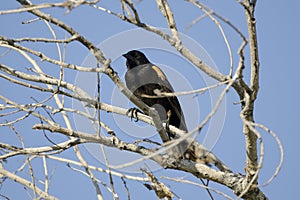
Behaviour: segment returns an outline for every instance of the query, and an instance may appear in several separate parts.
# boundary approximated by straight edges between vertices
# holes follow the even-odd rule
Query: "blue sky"
[[[270,199],[291,199],[297,195],[299,173],[295,172],[299,163],[298,152],[299,130],[298,126],[300,109],[298,103],[299,95],[298,82],[300,70],[297,61],[299,56],[300,34],[300,28],[298,24],[300,2],[294,0],[287,3],[272,3],[265,1],[257,1],[256,15],[260,63],[260,89],[255,109],[255,121],[265,125],[277,133],[283,144],[285,155],[283,167],[274,181],[262,189]],[[65,15],[65,9],[46,9],[42,11],[50,13],[70,25],[92,42],[101,46],[105,54],[114,57],[112,65],[121,77],[125,71],[125,60],[114,53],[130,50],[130,45],[126,46],[126,40],[131,41],[132,38],[125,38],[122,44],[103,46],[108,39],[116,35],[135,28],[130,24],[122,22],[117,18],[102,12],[86,6],[82,6]],[[186,28],[190,22],[202,14],[198,9],[186,2],[179,2],[172,5],[179,30],[183,33],[199,43],[207,52],[219,70],[224,73],[228,72],[229,61],[226,47],[216,26],[207,17],[189,29]],[[245,159],[244,140],[241,121],[239,118],[240,106],[232,104],[238,101],[238,97],[232,89],[226,96],[226,113],[224,126],[217,142],[212,151],[224,161],[233,171],[243,173]],[[71,170],[62,163],[49,161],[49,169],[53,174],[51,180],[50,193],[62,199],[95,199],[95,193],[90,180],[79,173]],[[22,37],[51,37],[49,31],[43,22],[37,22],[22,26],[21,22],[34,19],[32,15],[25,13],[0,16],[0,35],[13,38]],[[172,69],[190,81],[193,88],[205,87],[205,82],[203,78],[199,81],[187,62],[183,59],[176,57],[171,53],[147,45],[139,47],[145,51],[151,61],[165,66],[165,70]],[[242,7],[234,1],[203,2],[236,25],[243,33],[248,34],[245,19]],[[265,156],[263,168],[260,174],[260,185],[268,180],[273,173],[279,161],[279,151],[275,141],[268,133],[262,132],[265,149]],[[10,85],[7,81],[0,79],[0,94],[8,97],[19,102],[32,102],[31,95],[40,100],[46,96]],[[166,24],[154,3],[143,1],[137,5],[143,21],[154,26],[166,28]],[[172,185],[171,189],[184,199],[202,198],[207,200],[208,196],[204,190],[195,186],[190,186],[163,180],[167,184]],[[35,121],[16,126],[29,146],[36,146],[49,144],[42,134],[34,132],[31,128]],[[67,45],[65,61],[80,65],[86,62],[90,52],[77,43]],[[6,181],[1,188],[0,193],[15,199],[21,199],[27,192],[20,186],[11,181]],[[127,181],[133,199],[155,199],[154,193],[146,191],[141,182]],[[8,55],[0,57],[0,63],[13,66],[22,71],[30,64],[16,53],[10,51]],[[241,42],[237,34],[227,26],[223,25],[232,49],[234,66],[238,63],[237,51]],[[200,120],[209,112],[211,104],[209,95],[205,94],[199,97]],[[9,142],[19,145],[17,138],[8,128],[1,127],[0,141]],[[188,174],[175,172],[171,170],[160,170],[155,172],[159,176],[181,177],[194,181],[198,181]],[[34,46],[37,50],[46,51],[48,55],[58,58],[55,45],[41,44]],[[100,5],[105,6],[120,13],[119,1],[101,1]],[[10,1],[0,5],[0,10],[11,9],[19,7],[18,2]],[[120,199],[126,199],[124,189],[120,180],[115,178],[117,189],[120,195]],[[6,167],[17,169],[22,163],[21,157],[8,162]],[[57,70],[53,70],[49,64],[39,62],[46,72],[57,76]],[[66,80],[76,83],[76,73],[67,69]],[[81,148],[89,161],[95,165],[99,164],[98,160],[88,153],[85,148]],[[193,119],[195,115],[190,111],[188,106],[184,106],[186,118]],[[217,184],[210,183],[210,186],[231,194],[229,190]],[[62,141],[66,138],[57,135],[47,134],[56,142]],[[246,60],[245,78],[249,82],[249,59]],[[62,156],[75,159],[72,150],[68,150]],[[104,77],[103,80],[108,88],[113,87],[109,79]],[[107,183],[109,178],[103,174],[96,174]],[[33,161],[33,166],[41,166],[42,162],[38,159]],[[54,27],[59,37],[63,38],[66,35]],[[43,172],[42,167],[36,169],[36,174],[42,176]],[[111,198],[108,192],[102,188],[105,198]],[[180,90],[181,83],[174,88]],[[109,103],[110,98],[102,98]],[[114,120],[109,116],[104,120]],[[28,178],[28,174],[24,173],[21,175]],[[73,103],[67,100],[67,106]],[[215,194],[216,199],[223,199]],[[131,124],[128,118],[123,119]],[[192,129],[194,123],[189,122]],[[0,54],[6,51],[2,48]],[[172,83],[176,85],[175,77]],[[25,42],[24,45],[32,46]],[[246,48],[245,55],[249,52]],[[125,107],[130,107],[129,102]],[[183,96],[181,102],[185,101]]]

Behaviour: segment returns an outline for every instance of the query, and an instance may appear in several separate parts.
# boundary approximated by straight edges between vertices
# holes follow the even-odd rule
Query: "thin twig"
[[[111,189],[111,191],[113,195],[114,200],[117,200],[118,199],[118,195],[116,194],[115,189],[114,183],[111,171],[109,162],[108,161],[106,152],[104,146],[101,144],[100,143],[101,151],[102,151],[105,162],[105,164],[107,168],[109,178]]]
[[[12,45],[13,44],[8,44],[11,40],[2,36],[0,36],[0,46],[15,50],[19,52],[23,55],[25,55],[25,52],[27,52],[34,55],[38,57],[43,61],[46,61],[53,64],[67,68],[84,72],[102,72],[105,70],[102,68],[96,68],[84,67],[72,64],[66,63],[53,59],[49,57],[45,54],[23,46],[15,43]]]
[[[33,186],[33,192],[34,198],[37,198],[37,192],[36,188],[35,177],[33,169],[28,155],[26,153],[26,156],[25,156],[29,171],[31,179],[31,182]],[[12,131],[16,134],[20,141],[21,145],[24,150],[25,146],[23,139],[17,130],[16,130],[14,126],[11,125],[9,126]]]
[[[46,153],[52,153],[50,154],[59,153],[62,151],[60,150],[66,150],[75,145],[84,143],[88,142],[88,140],[78,139],[79,138],[75,138],[64,142],[62,142],[52,146],[36,147],[21,148],[10,145],[11,144],[0,143],[0,147],[4,149],[6,149],[12,151],[12,152],[2,155],[0,155],[0,158],[1,160],[6,159],[13,156],[20,155],[46,155]]]
[[[123,176],[122,178],[121,176],[121,179],[126,190],[127,195],[127,199],[130,200],[130,194],[129,189],[127,185],[126,181]]]
[[[207,87],[194,90],[185,91],[179,92],[168,93],[164,92],[160,92],[160,90],[154,91],[157,94],[155,95],[150,95],[144,94],[140,95],[143,97],[152,98],[160,98],[176,96],[180,96],[198,93],[198,94],[202,94],[208,90],[221,86],[231,81],[229,80],[226,81],[217,83],[213,85]]]
[[[177,182],[185,183],[198,186],[208,190],[210,190],[226,198],[227,199],[233,200],[233,198],[232,198],[226,194],[220,191],[213,188],[209,187],[206,185],[202,184],[202,185],[198,183],[187,180],[182,179],[174,178],[164,176],[160,177],[167,180],[169,180]]]
[[[100,187],[99,187],[97,178],[95,177],[93,173],[89,167],[88,163],[86,162],[82,156],[81,152],[79,150],[78,146],[75,146],[74,149],[76,155],[80,162],[82,163],[85,170],[86,171],[86,175],[90,178],[93,184],[96,191],[97,199],[99,200],[103,200],[103,197]]]
[[[280,152],[280,158],[279,163],[274,173],[265,183],[259,185],[261,186],[265,186],[272,182],[274,178],[278,175],[279,172],[282,167],[284,159],[284,150],[281,142],[276,133],[263,125],[262,124],[250,122],[251,124],[252,125],[258,127],[262,129],[266,132],[270,134],[270,135],[274,137],[278,145]]]
[[[47,200],[59,200],[56,197],[52,196],[51,196],[40,189],[36,186],[35,186],[30,182],[25,179],[4,169],[5,168],[0,168],[0,174],[1,174],[6,177],[25,186],[26,187],[32,189],[30,190],[35,190],[37,194],[38,194],[40,198],[43,198]]]
[[[0,15],[6,14],[10,14],[26,12],[34,10],[49,8],[54,7],[66,7],[68,3],[72,2],[71,1],[67,1],[63,3],[48,3],[36,5],[33,5],[29,7],[21,8],[17,9],[9,10],[0,11]]]
[[[115,199],[118,199],[118,196],[110,189],[106,183],[96,178],[95,177],[95,181],[99,183],[104,186],[105,189],[111,193],[112,193]],[[75,171],[79,172],[84,175],[88,177],[90,177],[90,174],[79,169],[75,168],[70,165],[68,165],[69,168]]]
[[[43,162],[45,177],[45,192],[48,193],[49,191],[49,183],[48,168],[46,158],[44,155],[42,158]]]
[[[11,39],[11,41],[15,43],[26,42],[37,42],[54,43],[62,43],[67,44],[76,40],[78,36],[76,35],[74,35],[69,38],[65,39],[57,39],[41,38],[32,38],[30,37],[14,39]]]
[[[148,179],[143,177],[129,175],[120,173],[116,171],[111,170],[110,173],[115,176],[121,177],[131,180],[137,181],[141,181],[143,182],[148,181]],[[76,165],[82,167],[83,167],[82,163],[73,160],[67,159],[69,158],[64,158],[51,155],[45,155],[47,158],[52,159],[57,161],[71,164]],[[89,167],[92,171],[93,170],[103,173],[107,173],[108,175],[108,170],[102,169],[102,168],[91,165],[89,165]]]
[[[227,48],[229,55],[230,66],[229,67],[229,77],[232,77],[233,69],[233,61],[231,48],[229,42],[225,33],[222,26],[221,25],[217,19],[213,17],[211,13],[213,13],[211,9],[209,9],[203,4],[198,1],[192,0],[187,0],[190,2],[194,5],[200,9],[216,24],[220,31]]]
[[[101,138],[101,111],[100,113],[101,108],[97,108],[96,113],[97,111],[97,116],[98,124],[96,132],[99,138],[100,136]],[[101,100],[101,89],[100,78],[100,74],[101,73],[97,72],[97,102],[99,102],[100,104]],[[97,68],[100,68],[99,63],[97,63]],[[98,105],[100,105],[99,103]]]

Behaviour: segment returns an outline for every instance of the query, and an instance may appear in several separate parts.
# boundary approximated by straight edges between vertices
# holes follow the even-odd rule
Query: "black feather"
[[[127,60],[126,63],[127,67],[127,71],[125,75],[125,79],[127,87],[133,92],[133,94],[143,101],[147,105],[156,109],[162,121],[166,121],[168,119],[167,112],[171,113],[169,124],[174,126],[182,130],[187,131],[187,129],[183,113],[179,102],[176,96],[170,97],[163,97],[153,98],[142,96],[144,95],[155,96],[157,93],[154,91],[159,91],[165,93],[170,93],[174,92],[174,90],[167,78],[160,68],[151,63],[143,53],[137,50],[133,50],[123,55]],[[168,137],[172,137],[170,133]]]

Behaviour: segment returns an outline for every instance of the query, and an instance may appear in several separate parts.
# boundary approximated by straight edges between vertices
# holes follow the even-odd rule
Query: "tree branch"
[[[146,156],[152,155],[150,158],[165,168],[173,169],[178,170],[184,171],[190,173],[199,178],[204,178],[210,180],[215,181],[228,187],[232,189],[237,195],[241,194],[244,190],[244,185],[245,177],[239,174],[235,174],[231,172],[227,172],[217,171],[207,166],[207,165],[186,160],[180,160],[179,163],[174,165],[174,163],[168,161],[168,157],[164,157],[160,155],[153,155],[154,152],[143,147],[121,141],[117,137],[113,136],[109,138],[105,138],[103,137],[99,138],[95,135],[85,133],[71,130],[55,125],[36,124],[33,128],[37,130],[48,130],[52,132],[57,132],[61,133],[65,135],[79,138],[91,141],[91,142],[103,144],[107,146],[118,148],[118,149],[131,151]],[[254,194],[264,196],[262,192],[257,188],[253,189],[255,190],[250,190],[242,197],[245,198]]]
[[[29,188],[34,191],[36,191],[40,198],[42,198],[46,200],[59,200],[55,197],[51,196],[43,191],[39,188],[36,186],[32,184],[32,182],[27,181],[27,180],[20,177],[15,174],[12,173],[8,171],[1,167],[0,168],[0,174],[10,179],[23,185],[28,188]]]
[[[5,154],[0,156],[0,160],[3,160],[13,156],[25,154],[35,155],[39,155],[45,153],[55,151],[59,151],[55,153],[61,152],[60,151],[65,150],[73,146],[84,143],[89,142],[88,140],[81,139],[75,138],[77,139],[71,139],[67,141],[57,144],[53,146],[38,147],[28,148],[21,148],[13,146],[9,145],[11,144],[0,143],[0,148],[6,149],[12,151],[12,152]]]
[[[254,14],[255,5],[250,2],[250,0],[247,0],[242,3],[245,9],[246,17],[248,28],[249,41],[250,47],[251,70],[250,85],[251,93],[245,93],[245,103],[241,113],[241,117],[250,122],[254,122],[254,118],[253,114],[254,108],[254,103],[256,99],[258,93],[259,85],[259,67],[258,48],[256,30],[256,23],[255,19]],[[244,125],[244,131],[246,143],[246,169],[245,167],[247,180],[248,184],[252,180],[258,169],[257,158],[257,137],[255,134],[248,126]],[[255,180],[253,184],[257,184],[257,180]]]

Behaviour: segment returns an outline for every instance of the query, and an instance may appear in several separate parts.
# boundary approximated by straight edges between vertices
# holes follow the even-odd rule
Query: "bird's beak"
[[[121,55],[126,58],[130,57],[126,54]]]
[[[128,60],[133,60],[134,59],[130,54],[127,53],[122,55],[123,56]]]

